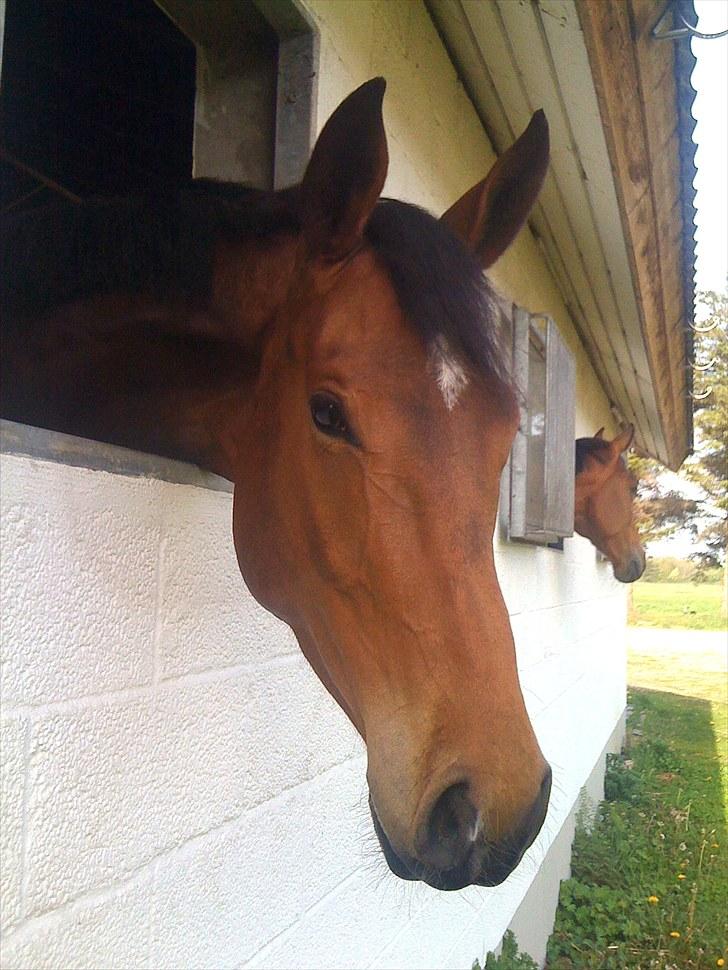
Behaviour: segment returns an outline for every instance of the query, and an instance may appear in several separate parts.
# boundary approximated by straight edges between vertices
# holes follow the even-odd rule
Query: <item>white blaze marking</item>
[[[435,342],[432,352],[432,360],[437,384],[441,392],[448,410],[452,410],[456,403],[461,392],[468,385],[468,378],[461,364],[451,352],[444,337],[439,336]]]

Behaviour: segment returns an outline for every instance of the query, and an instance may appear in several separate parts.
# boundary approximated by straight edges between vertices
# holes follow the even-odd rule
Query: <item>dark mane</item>
[[[587,458],[591,456],[605,464],[610,452],[610,443],[601,438],[591,437],[576,439],[575,448],[575,473],[578,474],[582,471],[586,463]]]
[[[200,305],[209,298],[214,240],[223,237],[264,237],[301,230],[293,192],[272,193],[209,180],[194,180],[161,197],[100,200],[77,205],[62,204],[25,213],[7,222],[2,241],[2,312],[14,318],[37,315],[59,305],[113,290],[161,298],[180,295]],[[507,381],[507,367],[500,343],[492,294],[477,262],[447,228],[420,207],[385,199],[376,206],[365,234],[387,267],[400,303],[428,347],[439,337],[478,372]]]
[[[63,203],[26,212],[8,220],[3,229],[0,256],[3,313],[13,316],[32,316],[69,302],[113,291],[164,297],[180,294],[202,304],[210,294],[214,240],[227,235],[260,237],[299,230],[299,223],[286,194],[263,192],[234,184],[201,179],[192,181],[162,196],[91,200],[78,205]]]

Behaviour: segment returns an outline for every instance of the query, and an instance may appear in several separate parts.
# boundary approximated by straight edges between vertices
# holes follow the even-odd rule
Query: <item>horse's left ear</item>
[[[463,195],[441,218],[479,258],[484,270],[493,264],[511,243],[525,222],[541,189],[549,162],[549,128],[544,112],[540,109],[533,116],[527,128],[517,141],[499,158],[486,178]]]
[[[317,141],[300,187],[304,237],[312,254],[334,261],[342,259],[351,253],[360,242],[367,222],[383,188],[388,166],[388,153],[382,115],[382,102],[386,84],[384,78],[375,78],[360,86],[342,102],[326,123]]]
[[[613,451],[616,455],[620,455],[628,449],[632,443],[634,436],[634,424],[630,424],[610,443]]]

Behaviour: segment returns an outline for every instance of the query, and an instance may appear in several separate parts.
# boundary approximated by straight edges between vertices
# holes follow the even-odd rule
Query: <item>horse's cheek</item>
[[[270,490],[264,487],[264,476],[258,468],[251,470],[243,482],[236,483],[233,508],[233,537],[237,559],[242,576],[251,593],[260,604],[285,619],[286,590],[284,585],[286,577],[290,575],[290,564],[285,561],[284,551],[279,546],[280,529],[278,525]]]

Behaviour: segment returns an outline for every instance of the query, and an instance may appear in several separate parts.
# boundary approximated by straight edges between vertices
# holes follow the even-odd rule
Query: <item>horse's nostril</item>
[[[469,854],[479,833],[480,825],[480,815],[468,797],[468,784],[460,783],[451,786],[442,793],[434,804],[427,821],[424,834],[418,853],[420,860],[430,866],[440,869],[450,869],[460,865]]]

